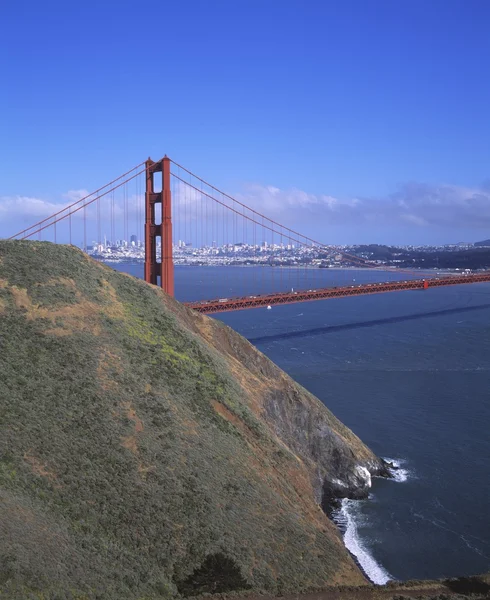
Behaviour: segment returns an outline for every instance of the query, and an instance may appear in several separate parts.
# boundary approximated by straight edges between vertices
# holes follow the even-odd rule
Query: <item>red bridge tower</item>
[[[170,177],[170,159],[166,156],[156,163],[149,158],[146,162],[145,224],[145,264],[144,277],[146,282],[156,285],[160,284],[163,290],[172,297],[174,296],[174,270],[172,248],[171,194]],[[154,192],[154,174],[158,172],[162,172],[162,192]],[[161,215],[161,223],[155,223],[155,206],[158,202],[162,204]],[[157,258],[157,240],[159,236],[161,241],[161,256]]]

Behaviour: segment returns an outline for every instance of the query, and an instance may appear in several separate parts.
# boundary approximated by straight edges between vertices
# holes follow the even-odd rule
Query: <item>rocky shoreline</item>
[[[373,463],[365,466],[361,465],[357,466],[354,473],[342,478],[338,477],[330,477],[325,480],[323,487],[323,492],[321,506],[329,518],[332,518],[332,513],[340,508],[342,499],[363,500],[368,498],[370,490],[372,486],[372,478],[377,477],[389,479],[395,478],[392,472],[400,469],[392,463],[380,458],[378,463]]]

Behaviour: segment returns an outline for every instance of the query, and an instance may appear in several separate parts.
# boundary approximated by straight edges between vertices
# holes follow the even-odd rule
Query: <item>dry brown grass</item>
[[[115,319],[123,320],[126,315],[124,306],[118,299],[114,287],[106,280],[102,280],[99,298],[102,303],[86,299],[76,288],[75,282],[71,279],[65,278],[53,278],[43,284],[38,284],[38,287],[53,286],[64,286],[74,290],[76,303],[57,307],[50,306],[46,307],[40,306],[33,301],[26,289],[14,285],[10,286],[6,281],[2,280],[3,286],[10,292],[15,306],[24,312],[27,320],[46,319],[52,323],[53,327],[46,330],[44,333],[59,336],[66,336],[81,331],[88,332],[96,336],[100,336],[102,332],[100,321],[102,315]]]
[[[33,303],[26,289],[15,286],[9,286],[8,289],[12,295],[15,306],[24,312],[26,319],[33,321],[39,319],[45,319],[52,322],[54,327],[45,332],[61,336],[72,334],[79,331],[86,331],[94,335],[99,336],[101,332],[101,328],[98,322],[98,316],[100,313],[100,306],[87,300],[83,299],[79,293],[80,301],[76,304],[64,306],[58,308],[50,307],[42,307]],[[61,321],[64,325],[59,325]]]
[[[234,425],[238,429],[246,436],[253,436],[253,434],[249,427],[238,417],[228,409],[228,408],[218,401],[212,401],[212,405],[215,411],[223,418]]]
[[[122,446],[131,451],[134,455],[139,456],[139,452],[137,440],[139,434],[144,431],[144,426],[141,420],[137,415],[134,408],[130,402],[124,402],[121,406],[123,412],[126,417],[133,422],[134,426],[133,431],[130,435],[122,437]]]
[[[134,433],[136,434],[140,433],[144,431],[144,427],[143,423],[136,413],[135,409],[130,402],[126,402],[122,404],[122,406],[126,413],[127,418],[131,420],[134,424]]]
[[[121,374],[123,370],[122,367],[121,357],[110,351],[106,348],[104,348],[100,357],[97,369],[97,379],[99,382],[103,391],[115,391],[118,389],[118,385],[112,377],[112,373],[116,373]]]
[[[54,486],[58,488],[60,487],[57,481],[57,476],[55,472],[47,467],[46,463],[43,463],[37,458],[28,452],[24,453],[24,459],[30,466],[33,473],[40,476],[48,479]]]
[[[130,434],[121,438],[121,445],[128,450],[138,459],[137,470],[141,477],[144,479],[147,473],[155,469],[155,465],[148,465],[143,462],[138,443],[139,438],[145,429],[143,422],[137,414],[131,402],[124,402],[121,406],[124,416],[130,420],[133,424],[133,432]]]
[[[255,414],[259,417],[263,414],[263,399],[264,395],[270,387],[270,384],[264,376],[253,373],[247,369],[236,359],[232,357],[227,357],[228,367],[232,374],[246,394],[248,405]]]

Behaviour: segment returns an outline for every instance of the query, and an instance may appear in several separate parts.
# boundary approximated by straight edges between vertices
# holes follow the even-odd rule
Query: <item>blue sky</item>
[[[156,159],[165,153],[227,191],[266,207],[287,224],[301,222],[302,229],[326,243],[359,242],[415,243],[473,241],[490,237],[490,35],[490,3],[485,0],[346,0],[206,0],[148,3],[147,13],[137,1],[36,2],[2,3],[0,16],[0,235],[9,235],[26,222],[25,206],[64,203],[69,192],[96,188],[150,155]]]

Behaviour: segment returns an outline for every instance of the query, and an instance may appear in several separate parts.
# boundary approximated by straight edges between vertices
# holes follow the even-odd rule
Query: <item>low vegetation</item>
[[[165,598],[179,595],[236,590],[294,591],[319,587],[327,582],[363,584],[363,578],[342,545],[339,535],[315,502],[309,474],[300,457],[280,439],[261,417],[257,398],[276,385],[276,368],[236,334],[232,339],[244,358],[257,366],[256,372],[230,356],[231,347],[220,353],[207,339],[228,328],[190,312],[153,287],[95,262],[76,249],[47,243],[1,241],[0,254],[0,598]],[[299,401],[306,392],[287,378]]]

